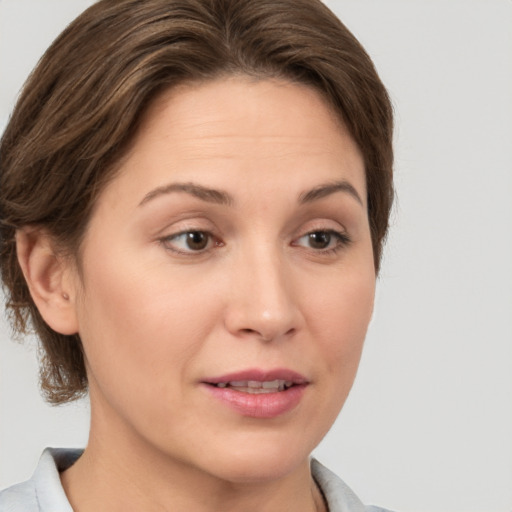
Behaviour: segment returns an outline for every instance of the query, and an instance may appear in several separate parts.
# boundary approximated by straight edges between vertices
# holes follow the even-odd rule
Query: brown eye
[[[166,248],[178,253],[190,253],[206,251],[211,248],[213,240],[212,239],[212,235],[205,231],[196,230],[192,231],[187,231],[183,232],[163,238],[161,242]]]
[[[307,248],[321,254],[336,253],[340,248],[348,246],[351,242],[351,240],[347,234],[333,230],[325,229],[327,230],[322,230],[312,231],[305,234],[293,242],[293,245]]]
[[[204,232],[200,231],[189,232],[184,234],[186,237],[186,244],[188,249],[195,251],[199,251],[204,249],[207,247],[209,240],[209,235]]]
[[[330,246],[332,236],[331,232],[325,231],[318,231],[316,232],[312,232],[307,235],[309,244],[310,247],[314,249],[324,249]]]

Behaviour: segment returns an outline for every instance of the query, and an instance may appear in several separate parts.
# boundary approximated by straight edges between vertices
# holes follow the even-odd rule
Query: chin
[[[280,453],[266,454],[253,455],[251,458],[241,457],[237,454],[230,454],[230,459],[219,463],[216,468],[216,476],[222,480],[237,484],[257,484],[278,481],[299,470],[309,466],[309,453],[300,457],[285,457]]]
[[[247,442],[238,442],[234,440],[228,446],[224,445],[222,450],[216,450],[209,453],[207,459],[203,459],[204,468],[210,473],[225,481],[235,483],[263,483],[282,479],[295,472],[309,468],[309,455],[318,442],[312,443],[304,439],[298,439],[294,436],[287,436],[284,440],[282,435],[253,435],[248,437]],[[209,472],[207,468],[212,468]]]

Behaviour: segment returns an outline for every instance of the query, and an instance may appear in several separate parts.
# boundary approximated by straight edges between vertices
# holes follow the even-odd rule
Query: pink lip
[[[296,372],[286,369],[275,369],[268,371],[257,369],[250,369],[202,380],[203,387],[217,399],[241,415],[256,418],[267,419],[274,418],[294,409],[299,403],[309,383],[305,377]],[[254,394],[238,391],[229,387],[223,388],[216,387],[214,384],[233,381],[250,381],[264,381],[283,380],[293,382],[293,386],[283,391],[270,393]]]
[[[202,382],[213,384],[232,381],[244,381],[248,380],[259,381],[265,381],[282,380],[291,381],[295,384],[304,384],[308,382],[306,378],[297,372],[285,368],[281,369],[264,370],[258,369],[248,369],[216,377],[203,379]]]

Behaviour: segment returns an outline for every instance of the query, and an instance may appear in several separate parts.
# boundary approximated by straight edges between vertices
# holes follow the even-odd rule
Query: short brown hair
[[[43,227],[60,245],[76,255],[93,206],[106,181],[115,176],[115,166],[133,139],[142,116],[150,103],[161,91],[185,82],[206,80],[236,74],[243,74],[259,78],[278,78],[310,85],[321,93],[346,126],[361,149],[365,163],[368,207],[375,266],[378,270],[393,197],[392,178],[392,110],[388,96],[369,57],[357,40],[329,9],[317,0],[112,0],[102,0],[93,5],[67,27],[47,51],[26,83],[0,144],[0,263],[8,309],[15,331],[23,333],[30,323],[40,338],[43,356],[41,363],[41,388],[50,403],[61,403],[75,399],[87,390],[87,379],[80,337],[59,334],[46,325],[33,302],[17,259],[15,236],[17,230],[28,225]]]

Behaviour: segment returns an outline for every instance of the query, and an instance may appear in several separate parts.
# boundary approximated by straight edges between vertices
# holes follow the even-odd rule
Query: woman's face
[[[232,78],[176,88],[160,97],[147,114],[138,135],[119,172],[99,198],[83,243],[81,276],[76,278],[76,312],[87,361],[92,409],[91,438],[136,451],[142,447],[173,462],[231,481],[277,478],[300,466],[332,425],[353,383],[373,305],[375,277],[367,210],[363,159],[355,143],[313,89],[278,81]]]

